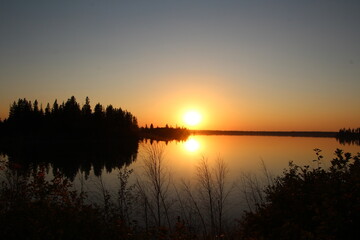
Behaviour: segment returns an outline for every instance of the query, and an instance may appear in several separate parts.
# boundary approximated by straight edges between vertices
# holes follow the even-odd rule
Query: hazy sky
[[[93,106],[98,102],[129,110],[138,118],[140,125],[153,123],[160,126],[167,124],[183,126],[181,115],[191,108],[203,113],[203,123],[198,127],[208,129],[269,130],[337,130],[343,127],[360,127],[360,1],[305,0],[249,1],[211,0],[151,1],[58,0],[28,1],[0,0],[0,119],[7,118],[10,103],[19,98],[36,99],[45,107],[47,102],[65,101],[73,94],[81,104],[88,95]]]

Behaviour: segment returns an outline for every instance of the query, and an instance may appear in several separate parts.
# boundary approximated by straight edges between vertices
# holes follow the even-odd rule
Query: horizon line
[[[301,137],[326,137],[333,138],[337,136],[338,132],[330,131],[248,131],[226,130],[189,130],[191,134],[198,135],[223,135],[242,136],[240,135],[246,136],[244,135],[253,136],[280,136]]]

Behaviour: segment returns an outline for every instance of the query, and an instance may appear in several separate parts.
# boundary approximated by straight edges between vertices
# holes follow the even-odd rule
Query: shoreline
[[[214,130],[189,130],[191,135],[217,135],[238,136],[274,136],[295,137],[319,137],[334,138],[336,137],[338,133],[336,132],[311,131],[236,131]]]

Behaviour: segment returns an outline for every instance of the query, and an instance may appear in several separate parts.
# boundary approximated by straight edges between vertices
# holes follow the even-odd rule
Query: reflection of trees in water
[[[360,139],[351,139],[341,138],[337,138],[337,140],[340,144],[345,145],[358,145],[359,147],[360,143]]]
[[[339,143],[343,145],[347,144],[350,145],[360,145],[360,128],[354,129],[347,129],[343,128],[342,130],[341,128],[336,137],[336,138]]]
[[[12,104],[9,111],[9,118],[0,123],[0,151],[8,155],[10,161],[18,163],[30,170],[37,168],[39,163],[45,163],[55,171],[59,170],[72,180],[79,171],[84,172],[86,177],[92,169],[97,176],[101,175],[102,169],[110,171],[114,168],[129,164],[136,159],[138,148],[138,128],[137,119],[130,112],[108,105],[105,109],[99,102],[92,111],[89,98],[85,98],[85,103],[81,108],[74,95],[65,102],[59,105],[56,100],[51,108],[49,102],[44,111],[37,101],[32,102],[25,99],[20,99]]]
[[[41,146],[26,146],[16,147],[12,146],[11,148],[1,149],[1,152],[8,155],[9,162],[18,163],[26,171],[31,171],[39,166],[39,164],[46,164],[47,168],[52,167],[54,173],[59,171],[72,181],[79,171],[85,174],[86,179],[89,175],[91,170],[93,170],[96,176],[100,176],[104,168],[108,172],[110,172],[116,168],[131,164],[136,159],[138,150],[138,140],[134,139],[127,139],[108,142],[103,142],[88,144],[72,143],[74,144],[65,144]]]

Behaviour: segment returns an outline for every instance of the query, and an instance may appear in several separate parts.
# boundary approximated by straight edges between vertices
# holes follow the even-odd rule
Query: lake
[[[335,138],[255,136],[197,135],[192,135],[185,141],[156,142],[144,141],[139,143],[138,152],[134,161],[126,167],[133,170],[128,180],[128,185],[139,183],[145,188],[151,189],[151,183],[149,186],[148,170],[144,167],[150,151],[155,148],[162,153],[162,180],[166,187],[166,192],[169,202],[176,203],[184,194],[183,187],[185,182],[191,188],[194,194],[198,194],[198,168],[204,158],[206,159],[210,170],[214,168],[216,161],[222,159],[228,170],[225,180],[226,189],[231,192],[226,203],[229,219],[239,218],[243,210],[247,210],[256,199],[250,201],[243,196],[246,191],[246,181],[261,187],[268,183],[264,169],[273,177],[280,175],[291,161],[300,166],[307,165],[317,167],[317,163],[313,162],[316,157],[315,148],[321,149],[324,158],[321,164],[326,168],[330,166],[330,161],[334,156],[334,151],[339,148],[354,155],[360,151],[360,145],[342,145]],[[120,187],[119,176],[119,168],[109,167],[103,167],[99,177],[99,170],[94,171],[92,166],[87,177],[80,169],[74,178],[74,185],[77,190],[82,189],[88,192],[89,200],[98,204],[103,202],[103,189],[107,190],[115,198]],[[48,179],[53,178],[51,165],[48,170]],[[7,156],[1,156],[6,160]]]
[[[338,148],[350,153],[355,154],[360,151],[360,146],[354,145],[342,145],[334,138],[283,137],[263,136],[222,136],[218,135],[208,136],[196,135],[189,137],[188,141],[179,142],[175,141],[167,142],[151,143],[162,145],[164,153],[164,163],[175,180],[184,179],[190,180],[194,178],[196,174],[196,167],[201,159],[206,158],[210,165],[219,157],[225,161],[229,169],[229,180],[235,181],[240,173],[263,173],[263,161],[268,171],[275,175],[279,175],[287,167],[289,162],[292,161],[296,164],[301,166],[306,165],[315,166],[315,162],[311,161],[317,158],[313,149],[317,148],[321,149],[324,157],[323,166],[327,167],[334,155],[334,151]],[[136,161],[127,167],[134,170],[134,175],[141,176],[144,170],[143,160],[147,157],[146,151],[151,145],[150,141],[140,143]],[[116,171],[108,172],[104,169],[102,175],[104,182],[109,185],[113,185],[116,180]],[[93,174],[90,178],[94,178]]]

